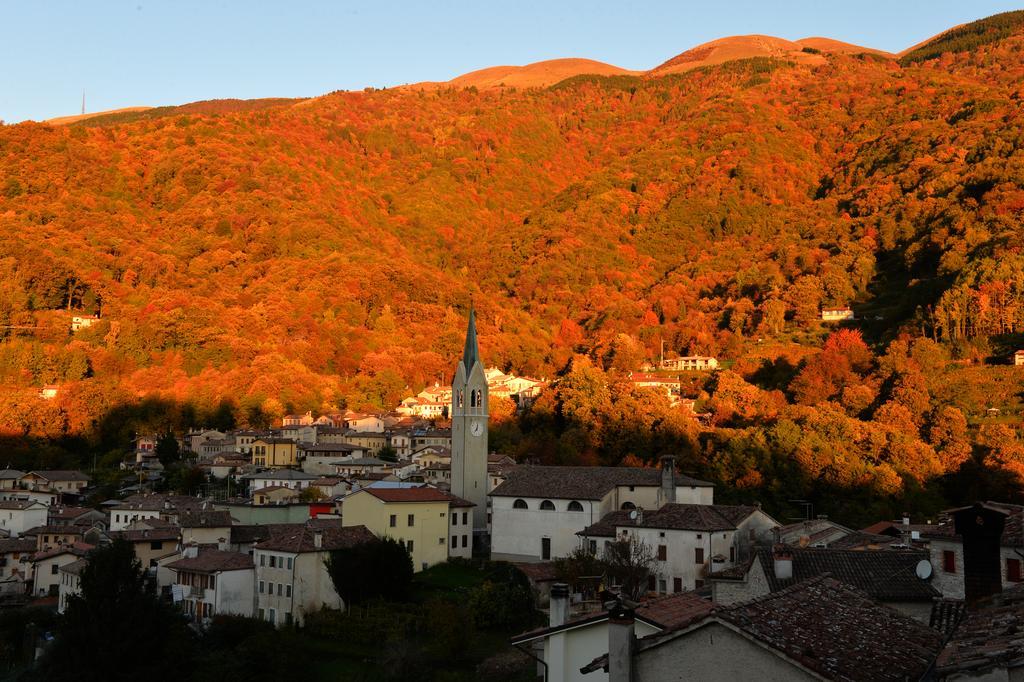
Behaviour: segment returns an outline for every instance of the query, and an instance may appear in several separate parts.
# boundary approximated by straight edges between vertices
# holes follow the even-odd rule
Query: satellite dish
[[[636,510],[631,510],[629,514],[629,518],[632,520],[636,520],[638,516],[638,514]]]
[[[922,580],[926,580],[931,577],[933,569],[930,563],[927,559],[921,559],[916,566],[915,571],[918,578]]]

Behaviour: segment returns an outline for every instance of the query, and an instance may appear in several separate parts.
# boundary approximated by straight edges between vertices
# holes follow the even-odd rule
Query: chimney
[[[320,530],[315,530],[313,533],[313,541],[314,547],[318,549],[322,548],[323,542],[323,532]]]
[[[784,546],[780,545],[773,548],[773,558],[774,570],[776,579],[780,581],[792,579],[793,575],[793,555],[791,550]]]
[[[908,512],[903,512],[902,521],[902,525],[906,526],[910,524],[910,518]]]
[[[676,503],[675,463],[675,458],[672,456],[663,456],[661,459],[661,504]]]
[[[608,627],[608,682],[632,682],[633,662],[633,652],[635,639],[634,632],[635,623],[634,612],[618,602],[609,610]]]
[[[569,603],[569,586],[565,583],[554,583],[551,589],[549,609],[549,627],[557,627],[563,625],[566,621],[568,617]]]
[[[185,546],[182,553],[185,558],[197,558],[198,554],[198,546],[194,543],[191,542]]]
[[[1001,559],[1000,552],[1002,535],[1008,514],[1001,509],[981,503],[952,512],[956,534],[962,536],[964,589],[966,603],[969,608],[981,599],[1002,592]]]

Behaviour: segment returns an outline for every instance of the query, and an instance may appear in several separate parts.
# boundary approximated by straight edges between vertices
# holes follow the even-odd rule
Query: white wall
[[[639,654],[634,660],[634,682],[662,682],[666,680],[715,680],[777,682],[818,679],[772,652],[719,624],[713,623]]]
[[[242,570],[225,571],[217,574],[214,606],[216,614],[235,615],[250,617],[254,616],[255,591],[254,587],[255,569],[244,569]]]
[[[577,500],[583,507],[584,512],[570,512],[566,510],[571,500],[551,499],[556,511],[543,511],[539,508],[542,498],[524,498],[529,509],[513,509],[515,498],[500,496],[492,498],[491,555],[493,560],[542,561],[542,538],[551,538],[551,559],[568,555],[580,545],[577,532],[598,521],[603,515],[599,502],[588,500]]]
[[[110,511],[110,531],[118,531],[123,530],[135,520],[146,519],[154,519],[160,517],[160,512],[156,510],[115,510]]]
[[[734,565],[728,560],[733,541],[733,531],[698,532],[694,531],[664,530],[650,528],[622,527],[627,531],[647,544],[657,557],[658,545],[666,545],[667,561],[656,561],[655,566],[656,579],[665,580],[665,593],[674,593],[674,578],[681,578],[683,591],[696,589],[696,581],[704,579],[705,571],[720,570]],[[717,554],[724,555],[726,561],[711,568],[711,558]],[[697,564],[695,560],[697,547],[703,548],[703,564]],[[656,581],[656,589],[662,590]]]
[[[269,611],[272,607],[276,612],[276,624],[281,627],[285,622],[285,614],[290,612],[295,623],[302,625],[306,614],[325,607],[338,609],[343,607],[343,602],[335,590],[325,564],[327,552],[309,552],[297,554],[290,554],[279,552],[262,552],[256,549],[254,556],[256,571],[254,591],[256,595],[257,609],[255,616],[259,618],[259,608],[264,610],[264,619],[269,621]],[[281,567],[269,568],[269,561],[260,566],[260,554],[293,558],[292,568]],[[287,589],[282,589],[282,596],[277,596],[276,587],[272,595],[267,592],[259,593],[259,581],[264,581],[265,586],[272,582],[291,586],[291,597],[287,596]]]
[[[547,637],[544,641],[542,657],[548,665],[548,682],[608,682],[608,673],[599,670],[585,675],[580,672],[580,668],[608,652],[608,642],[607,621],[602,621],[584,626],[563,631]],[[643,637],[660,631],[641,621],[635,623],[635,633],[637,637]]]
[[[0,510],[0,528],[9,532],[11,537],[17,537],[29,529],[47,524],[47,507],[40,505],[22,509],[6,509]]]

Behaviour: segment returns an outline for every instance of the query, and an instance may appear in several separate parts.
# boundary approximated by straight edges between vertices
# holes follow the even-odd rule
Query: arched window
[[[580,512],[584,511],[583,507],[581,503],[575,500],[574,500],[569,503],[568,507],[568,511],[573,512]]]
[[[555,506],[552,501],[548,500],[543,500],[540,505],[539,509],[546,511],[555,511]]]
[[[464,391],[460,388],[457,395],[457,407],[464,407]]]
[[[473,390],[471,393],[470,407],[476,407],[478,406],[477,399],[477,391]]]
[[[528,505],[526,501],[522,499],[516,499],[513,504],[513,509],[528,509]]]
[[[482,397],[482,392],[479,388],[475,391],[476,395],[476,406],[478,407],[482,407],[483,400]]]
[[[635,504],[629,501],[626,501],[621,505],[620,509],[623,510],[632,510],[636,508]]]

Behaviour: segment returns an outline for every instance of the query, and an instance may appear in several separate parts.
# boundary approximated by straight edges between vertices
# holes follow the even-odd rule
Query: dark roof
[[[89,562],[88,558],[82,558],[65,565],[59,568],[59,571],[69,573],[75,575],[80,575]]]
[[[178,521],[181,528],[216,527],[220,527],[231,526],[233,521],[229,511],[210,510],[190,510],[178,513]]]
[[[1020,636],[1024,628],[1024,588],[1018,586],[982,602],[963,619],[950,638],[936,661],[936,672],[941,676],[953,676],[961,673],[964,678],[982,677],[985,672],[993,669],[1015,667],[1024,664],[1024,637]]]
[[[758,508],[750,506],[676,504],[664,504],[659,510],[643,511],[642,522],[630,518],[631,511],[622,510],[608,513],[598,522],[580,531],[577,535],[603,537],[614,537],[616,527],[636,527],[661,529],[702,531],[735,530],[738,524],[755,512]]]
[[[71,554],[77,556],[82,557],[95,548],[95,546],[87,543],[79,542],[62,545],[58,547],[40,552],[33,556],[32,561],[36,562],[64,554]]]
[[[79,507],[69,506],[67,507],[50,507],[48,514],[51,519],[75,519],[90,512],[98,511],[89,507]],[[102,514],[104,512],[98,512]]]
[[[35,505],[46,506],[35,500],[0,500],[0,509],[17,510],[23,510]]]
[[[88,482],[91,478],[83,472],[76,470],[34,470],[28,474],[34,474],[44,478],[50,481],[76,481],[83,480]]]
[[[109,533],[111,539],[122,539],[131,542],[141,542],[154,541],[175,540],[179,539],[180,529],[176,526],[151,529],[144,529],[113,531]]]
[[[269,470],[243,475],[241,480],[313,480],[319,477],[305,472],[293,469],[277,469],[275,470]]]
[[[4,469],[0,471],[0,480],[4,480],[19,479],[23,477],[26,473],[21,471],[12,469]]]
[[[167,509],[174,509],[178,510],[194,508],[201,508],[204,502],[201,498],[183,495],[159,494],[135,494],[127,497],[111,508],[112,511],[138,510],[149,511],[161,511]]]
[[[316,529],[303,525],[296,529],[279,533],[255,545],[254,549],[297,553],[327,551],[349,548],[363,543],[377,541],[376,536],[363,525],[335,528]],[[317,547],[315,543],[315,535],[318,531],[321,535],[321,546]]]
[[[948,636],[956,629],[966,613],[966,603],[962,600],[944,598],[935,601],[932,606],[929,622],[930,627]]]
[[[887,548],[896,545],[900,545],[904,542],[902,538],[889,535],[868,533],[863,531],[859,531],[836,540],[828,545],[829,549],[874,549]]]
[[[303,527],[310,528],[342,528],[342,523],[340,519],[330,519],[312,518],[303,523],[292,523],[235,525],[231,527],[230,543],[235,544],[247,544],[265,540],[273,536],[299,532]]]
[[[680,628],[711,612],[714,604],[693,592],[682,592],[673,595],[655,598],[639,604],[635,610],[636,617],[664,631]],[[553,633],[607,620],[609,614],[605,609],[578,614],[561,625],[538,628],[513,637],[511,641],[516,644],[547,636]]]
[[[489,494],[493,496],[600,500],[610,491],[618,486],[642,486],[655,487],[661,485],[661,473],[660,469],[628,467],[545,466],[520,465],[509,472],[508,477]],[[675,478],[677,486],[711,487],[711,483],[676,474]]]
[[[1005,521],[1001,543],[1002,547],[1024,547],[1024,506],[993,502],[981,503],[982,507],[1007,514]],[[961,509],[952,509],[944,511],[938,524],[928,530],[921,533],[921,539],[944,540],[962,544],[962,537],[956,534],[952,514]]]
[[[253,568],[254,564],[252,557],[247,554],[209,549],[199,551],[196,557],[180,559],[171,563],[167,564],[167,568],[174,570],[207,573],[222,571],[241,570]]]
[[[928,668],[942,644],[941,634],[908,616],[880,604],[863,592],[833,578],[818,577],[755,600],[716,611],[716,616],[830,680],[894,680],[919,679]]]
[[[471,306],[469,317],[465,342],[462,360],[467,376],[474,366],[480,361],[478,349],[477,336],[475,320],[475,310]]]
[[[30,552],[36,552],[36,540],[29,538],[5,538],[0,540],[0,554]]]
[[[49,534],[82,535],[86,530],[78,526],[68,525],[46,524],[48,525],[37,526],[24,531],[21,535],[32,536],[37,536],[41,534]]]
[[[885,601],[931,601],[940,595],[931,584],[917,577],[915,569],[919,561],[930,558],[928,552],[911,550],[902,551],[894,550],[867,551],[826,548],[787,548],[793,555],[793,578],[786,580],[776,579],[774,568],[773,549],[762,547],[757,549],[757,556],[771,590],[775,592],[827,573],[844,583],[863,590],[874,598]]]
[[[451,502],[452,496],[435,488],[426,487],[410,488],[377,488],[369,487],[361,489],[384,502],[403,503],[434,502]]]

